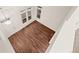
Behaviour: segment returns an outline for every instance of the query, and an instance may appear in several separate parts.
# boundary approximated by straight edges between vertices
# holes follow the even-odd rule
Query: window
[[[41,14],[41,8],[43,7],[38,6],[37,9],[37,18],[41,19],[40,18]]]
[[[32,16],[31,15],[31,8],[28,8],[27,11],[28,16],[28,20],[31,20]]]
[[[22,13],[21,16],[22,19],[22,23],[25,23],[27,21],[26,17],[26,13]]]

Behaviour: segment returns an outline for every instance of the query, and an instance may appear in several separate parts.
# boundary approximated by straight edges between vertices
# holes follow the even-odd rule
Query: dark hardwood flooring
[[[17,32],[11,36],[10,35],[9,40],[13,47],[15,51],[15,52],[20,53],[41,53],[45,52],[49,44],[50,39],[51,39],[55,32],[55,31],[52,30],[48,28],[40,23],[36,21],[33,22],[29,25]]]

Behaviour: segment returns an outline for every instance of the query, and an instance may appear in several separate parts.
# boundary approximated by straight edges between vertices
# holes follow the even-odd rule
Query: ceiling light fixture
[[[11,24],[10,18],[6,17],[6,16],[3,11],[1,7],[0,9],[2,16],[3,14],[3,19],[0,20],[0,23],[3,23],[9,25],[7,24]]]

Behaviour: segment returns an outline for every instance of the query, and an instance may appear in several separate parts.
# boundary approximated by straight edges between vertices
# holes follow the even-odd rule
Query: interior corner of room
[[[79,9],[79,7],[73,6],[0,6],[0,52],[3,53],[43,53],[60,52],[73,52],[74,36],[75,32],[74,30],[76,21],[74,20],[76,16],[72,16],[75,15],[78,11],[75,10]]]

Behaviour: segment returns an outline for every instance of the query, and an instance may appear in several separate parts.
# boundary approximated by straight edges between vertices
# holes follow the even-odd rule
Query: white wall
[[[7,38],[3,33],[4,32],[0,31],[0,53],[14,53],[15,52],[13,48]]]
[[[8,15],[8,17],[10,17],[10,19],[12,23],[10,25],[7,25],[3,23],[3,24],[0,23],[0,30],[2,30],[5,35],[7,37],[11,36],[14,33],[18,31],[23,28],[24,26],[28,25],[30,23],[34,20],[34,18],[32,18],[32,20],[28,21],[25,23],[23,25],[22,20],[20,15],[21,13],[20,12],[21,10],[26,9],[26,12],[27,12],[27,8],[30,6],[27,6],[27,7],[24,6],[24,7],[23,6],[22,7],[19,6],[18,8],[17,6],[15,7],[15,6],[14,7],[2,7],[3,8],[3,10],[7,16]],[[31,6],[32,7],[32,15],[34,15],[34,7]],[[34,17],[34,16],[33,17]]]
[[[52,52],[72,52],[73,51],[73,47],[75,34],[75,31],[78,27],[79,29],[79,24],[78,26],[79,22],[79,6],[74,12],[71,17],[67,20],[66,20],[61,29],[57,37],[56,36],[56,40],[52,46],[53,47],[49,50],[50,54]]]
[[[17,7],[18,6],[14,7],[16,6],[12,7],[0,7],[4,9],[3,10],[7,16],[11,18],[11,22],[12,22],[10,25],[0,24],[0,28],[3,32],[5,35],[5,36],[9,37],[10,36],[14,33],[21,29],[25,26],[32,22],[32,21],[37,20],[50,28],[56,31],[59,26],[64,19],[67,14],[72,8],[73,7],[66,7],[62,6],[64,7],[57,6],[59,7],[55,6],[57,7],[53,6],[54,7],[50,6],[52,7],[49,6],[45,7],[44,5],[43,7],[41,17],[41,19],[37,19],[35,14],[37,14],[35,8],[37,7],[32,7],[31,5],[32,9],[32,13],[33,17],[32,20],[28,21],[24,24],[22,22],[20,14],[21,14],[20,11],[24,9],[26,9],[26,13],[27,12],[27,8],[30,6],[24,7],[26,6],[19,7],[21,6]],[[2,29],[2,27],[3,27],[3,28]]]
[[[43,6],[42,9],[41,19],[38,19],[38,21],[42,23],[52,29],[56,31],[60,25],[64,20],[65,16],[67,16],[67,15],[70,11],[72,8],[71,6],[45,6],[47,7]]]

